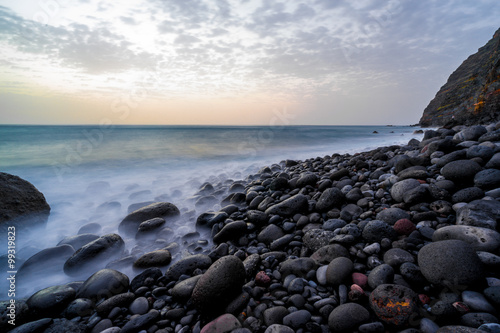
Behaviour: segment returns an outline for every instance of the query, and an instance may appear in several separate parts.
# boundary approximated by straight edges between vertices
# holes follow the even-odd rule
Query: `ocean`
[[[354,153],[394,144],[405,144],[412,138],[422,139],[422,134],[412,134],[418,128],[406,126],[176,126],[38,126],[0,125],[0,171],[17,175],[35,185],[45,196],[52,209],[47,225],[42,229],[24,231],[17,239],[17,252],[24,256],[18,260],[26,260],[31,255],[43,249],[54,246],[65,237],[75,235],[83,225],[95,222],[101,225],[103,234],[117,232],[118,224],[126,215],[130,204],[151,201],[168,201],[174,203],[184,212],[195,209],[192,195],[207,181],[214,184],[228,179],[239,180],[265,166],[277,164],[286,159],[304,159],[340,153]],[[23,293],[27,295],[41,288],[70,281],[64,274],[47,279],[37,276]],[[195,217],[203,212],[196,211],[193,218],[175,226],[175,231],[180,235],[194,231]],[[127,251],[132,250],[136,245],[134,241],[125,239]],[[1,246],[0,255],[5,254],[8,248]],[[114,207],[108,210],[102,207]]]

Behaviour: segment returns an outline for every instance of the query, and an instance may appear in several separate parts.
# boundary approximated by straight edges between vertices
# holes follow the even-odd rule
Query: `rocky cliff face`
[[[419,123],[422,126],[445,126],[483,124],[500,120],[500,29],[495,32],[492,39],[476,53],[468,57],[449,78],[447,82],[439,91],[424,111]]]

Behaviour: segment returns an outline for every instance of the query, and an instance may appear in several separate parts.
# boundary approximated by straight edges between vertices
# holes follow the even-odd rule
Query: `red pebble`
[[[352,279],[353,283],[359,286],[364,289],[365,288],[367,284],[368,278],[366,275],[361,273],[356,272],[352,274]]]
[[[395,223],[393,227],[396,232],[400,235],[410,235],[415,229],[416,231],[416,227],[410,220],[406,219],[400,219]]]
[[[268,286],[271,282],[271,278],[263,271],[261,271],[257,273],[255,279],[255,283],[260,286]]]
[[[419,294],[418,296],[421,303],[424,304],[429,304],[431,300],[430,297],[424,294]]]
[[[465,303],[461,302],[454,302],[452,305],[459,313],[464,314],[470,312],[470,309]]]

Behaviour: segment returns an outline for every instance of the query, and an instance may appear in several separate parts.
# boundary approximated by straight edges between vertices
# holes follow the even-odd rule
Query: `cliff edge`
[[[500,29],[498,29],[491,40],[476,53],[470,56],[451,74],[446,83],[438,92],[435,97],[426,108],[418,124],[423,127],[434,126],[448,126],[482,124],[500,121]]]

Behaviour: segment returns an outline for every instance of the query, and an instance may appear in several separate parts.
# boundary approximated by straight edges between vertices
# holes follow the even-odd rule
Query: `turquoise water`
[[[76,235],[81,226],[94,221],[102,226],[102,234],[116,232],[119,223],[127,213],[130,204],[148,201],[170,201],[184,211],[194,210],[193,201],[189,199],[205,181],[215,184],[228,179],[239,180],[263,167],[287,159],[303,159],[340,153],[353,153],[391,144],[405,144],[413,137],[421,139],[422,135],[413,135],[415,128],[409,127],[359,126],[221,127],[195,126],[122,126],[110,128],[95,126],[0,126],[0,171],[17,175],[33,183],[45,196],[52,209],[45,229],[30,230],[18,235],[18,250],[30,246],[24,253],[34,254],[38,250],[54,246],[66,236]],[[38,277],[32,281],[26,295],[40,288],[68,281],[68,277],[61,274],[43,279]],[[196,211],[192,220],[180,220],[174,228],[178,234],[194,231],[195,218],[202,211]],[[113,201],[115,209],[102,211],[99,206]],[[97,182],[107,185],[97,191],[88,190]],[[125,239],[128,251],[136,245],[134,240]]]

